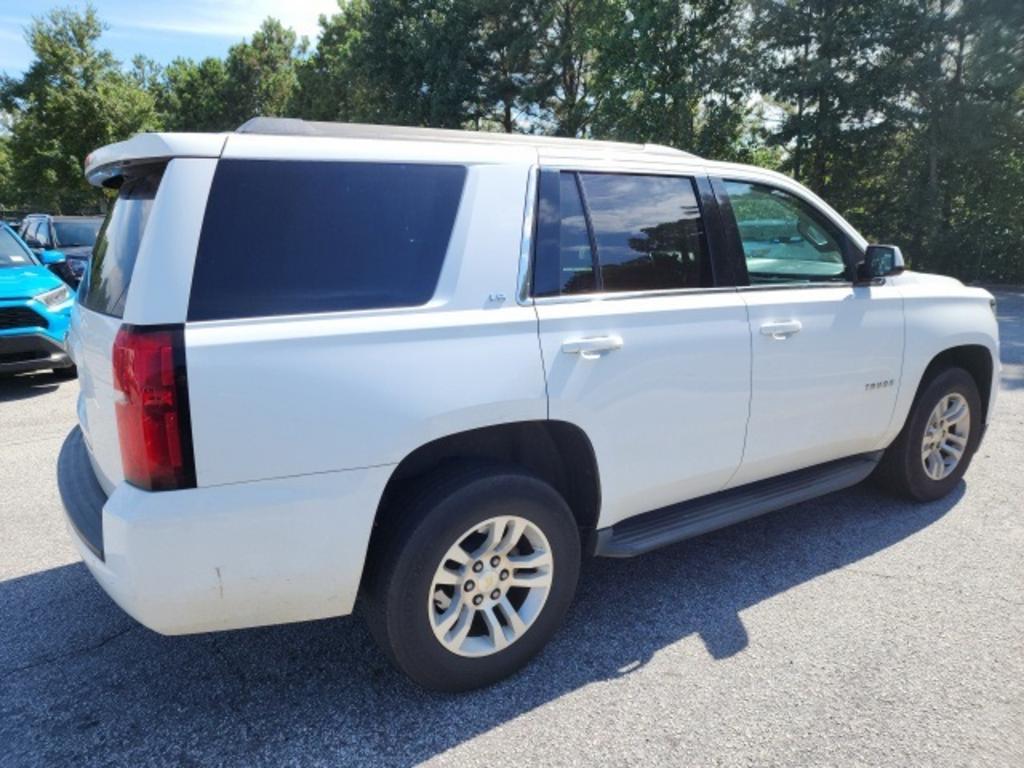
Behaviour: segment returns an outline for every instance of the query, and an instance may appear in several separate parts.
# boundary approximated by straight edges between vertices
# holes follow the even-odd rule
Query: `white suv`
[[[998,344],[993,298],[952,279],[904,271],[898,248],[869,245],[842,217],[800,184],[760,168],[712,162],[664,147],[257,118],[230,135],[147,134],[95,151],[85,169],[91,182],[119,189],[78,297],[69,345],[80,372],[79,422],[61,450],[58,479],[75,538],[91,572],[125,611],[161,634],[204,632],[349,614],[359,599],[383,651],[414,680],[431,688],[457,690],[494,682],[524,665],[550,639],[572,599],[582,555],[630,556],[857,483],[873,473],[898,493],[926,502],[958,485],[982,437],[996,395]]]

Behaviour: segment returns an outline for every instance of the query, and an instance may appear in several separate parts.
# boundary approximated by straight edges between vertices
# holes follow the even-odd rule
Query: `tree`
[[[177,58],[164,69],[160,80],[153,88],[161,121],[167,131],[220,131],[231,130],[237,127],[238,121],[229,116],[227,88],[228,78],[224,62],[220,59],[209,57],[197,63],[189,59]]]
[[[457,0],[378,0],[364,3],[357,0],[329,19],[321,19],[322,35],[316,51],[299,70],[303,93],[298,97],[302,115],[332,115],[355,121],[456,128],[465,126],[478,112],[475,108],[480,90],[479,29],[479,4]]]
[[[226,118],[236,126],[254,116],[287,116],[297,82],[297,66],[307,47],[307,41],[298,39],[296,33],[273,18],[267,18],[249,40],[230,47],[225,64],[226,78],[223,101]]]
[[[340,12],[330,17],[323,15],[319,17],[320,34],[316,47],[308,58],[299,63],[297,70],[297,87],[293,97],[291,112],[307,119],[332,121],[347,120],[364,120],[370,111],[368,85],[359,80],[362,76],[358,61],[361,54],[361,39],[365,32],[366,16],[369,11],[365,0],[353,0],[341,6]]]
[[[25,77],[0,79],[0,187],[0,203],[73,211],[104,200],[80,178],[86,152],[141,130],[229,131],[254,115],[294,115],[315,119],[528,132],[670,144],[709,157],[757,163],[788,172],[818,191],[873,240],[900,243],[914,265],[975,279],[1024,281],[1024,219],[1017,210],[1024,195],[1024,4],[1017,0],[429,0],[346,0],[334,15],[320,18],[321,36],[308,56],[306,42],[272,18],[221,58],[173,61],[164,67],[140,55],[125,69],[97,44],[103,28],[94,11],[58,10],[32,22],[27,35],[36,57]]]
[[[139,87],[153,94],[159,87],[163,76],[164,68],[157,62],[144,54],[136,54],[132,59],[128,74]]]
[[[726,160],[741,153],[740,138],[744,131],[750,95],[749,50],[745,43],[745,4],[731,0],[703,0],[687,3],[667,3],[662,0],[617,0],[598,32],[595,85],[603,97],[594,112],[594,135],[628,141],[663,143]]]
[[[379,0],[369,4],[358,49],[358,81],[366,88],[362,102],[368,110],[366,117],[370,121],[452,128],[463,127],[470,116],[477,94],[479,80],[473,50],[476,45],[478,11],[473,3],[450,0]]]
[[[13,179],[27,204],[56,211],[71,210],[103,204],[104,196],[85,182],[82,171],[85,156],[97,147],[124,139],[136,132],[157,127],[153,98],[122,70],[109,52],[96,47],[103,28],[92,6],[81,12],[60,8],[32,21],[26,36],[35,58],[23,78],[5,80],[0,88],[0,107],[10,112],[12,125],[9,145],[13,168]]]
[[[931,0],[918,4],[914,66],[907,81],[911,105],[905,124],[907,153],[900,161],[901,183],[897,188],[906,214],[904,234],[919,265],[960,275],[969,279],[1024,280],[1024,223],[1018,211],[1024,192],[1024,6],[1013,0],[975,0],[969,4],[946,0]]]
[[[606,0],[556,0],[548,3],[543,25],[544,31],[539,67],[543,74],[533,92],[540,106],[542,122],[547,130],[557,136],[575,137],[587,135],[596,108],[600,106],[603,97],[593,86],[594,65],[597,55],[594,44],[602,22],[606,20],[610,6]]]
[[[908,58],[902,43],[912,31],[908,0],[753,0],[753,26],[757,60],[765,63],[756,77],[757,87],[781,108],[780,125],[772,140],[791,149],[785,169],[820,193],[844,206],[857,196],[852,185],[860,175],[858,162],[883,150],[894,124],[887,119],[899,103],[901,92],[898,74]]]
[[[13,176],[13,166],[9,148],[10,138],[0,132],[0,218],[5,209],[19,206],[21,204],[20,193]]]
[[[545,3],[538,0],[483,0],[479,4],[477,43],[473,51],[478,80],[478,94],[472,115],[478,127],[496,125],[504,132],[531,131],[538,112],[538,88],[543,82],[542,40],[545,33]]]
[[[540,100],[547,96],[549,79],[543,74],[544,40],[548,15],[547,4],[539,0],[417,0],[413,2],[353,0],[332,17],[320,19],[321,35],[315,50],[299,69],[300,88],[294,107],[304,117],[458,128],[511,131],[539,131]]]
[[[225,60],[209,57],[198,62],[183,58],[174,59],[159,75],[145,80],[155,99],[163,128],[174,131],[228,131],[255,116],[289,116],[298,108],[299,73],[306,63],[303,57],[307,47],[305,39],[299,40],[294,31],[285,27],[277,20],[268,17],[248,41],[244,40],[230,48]],[[146,69],[136,64],[136,71]]]

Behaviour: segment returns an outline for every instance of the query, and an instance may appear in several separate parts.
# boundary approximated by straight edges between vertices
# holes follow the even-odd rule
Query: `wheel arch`
[[[601,501],[600,479],[596,456],[591,441],[579,426],[565,421],[535,420],[498,424],[455,433],[438,438],[419,446],[404,457],[391,473],[375,513],[374,533],[387,524],[394,506],[392,502],[412,484],[429,473],[447,464],[463,461],[494,461],[521,466],[552,485],[565,499],[573,514],[579,529],[584,552],[592,552]]]
[[[942,350],[931,359],[920,379],[915,394],[915,403],[922,390],[942,371],[952,367],[960,367],[967,371],[975,381],[981,398],[984,422],[989,421],[993,379],[995,371],[995,362],[989,348],[981,344],[963,344]]]

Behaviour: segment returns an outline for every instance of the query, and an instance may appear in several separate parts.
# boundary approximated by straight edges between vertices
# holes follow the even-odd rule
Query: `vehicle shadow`
[[[43,395],[56,390],[61,382],[51,371],[37,373],[0,376],[0,403],[17,401]]]
[[[864,485],[745,523],[632,560],[591,560],[584,566],[578,597],[563,628],[539,658],[521,674],[492,688],[458,696],[433,694],[415,687],[387,665],[359,620],[350,618],[200,636],[162,637],[132,622],[104,595],[80,562],[0,583],[0,737],[6,759],[16,764],[132,765],[157,758],[171,764],[243,765],[323,762],[335,765],[414,765],[583,686],[632,674],[663,648],[696,634],[713,659],[725,659],[771,638],[750,637],[740,616],[745,609],[897,544],[943,517],[965,493],[963,482],[950,497],[928,505],[902,504]]]

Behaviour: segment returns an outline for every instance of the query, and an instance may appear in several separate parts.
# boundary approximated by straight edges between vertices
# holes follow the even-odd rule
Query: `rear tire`
[[[432,476],[395,502],[399,507],[387,519],[373,544],[364,587],[364,610],[371,632],[390,661],[419,685],[434,690],[456,692],[489,685],[518,671],[546,644],[563,620],[575,592],[581,556],[579,532],[565,500],[548,484],[518,468],[500,465],[472,464]]]
[[[948,494],[960,481],[967,469],[980,441],[984,415],[976,381],[965,369],[953,367],[940,372],[922,387],[915,400],[903,429],[884,454],[875,475],[880,484],[898,495],[924,502],[935,500]]]

